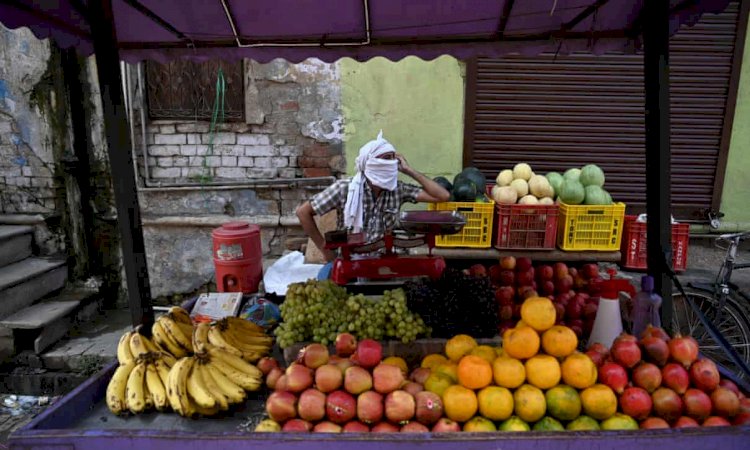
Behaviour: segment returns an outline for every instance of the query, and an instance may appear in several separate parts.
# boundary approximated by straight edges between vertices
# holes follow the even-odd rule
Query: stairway
[[[99,298],[94,291],[78,288],[65,288],[67,277],[67,266],[64,259],[56,258],[46,258],[34,256],[32,251],[33,227],[21,226],[0,225],[0,362],[24,350],[38,354],[65,336],[76,322],[76,318],[82,314],[90,314],[92,300]]]

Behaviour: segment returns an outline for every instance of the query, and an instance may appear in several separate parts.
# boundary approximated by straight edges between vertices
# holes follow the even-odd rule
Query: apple
[[[502,267],[498,264],[496,264],[489,267],[488,272],[489,277],[492,283],[497,284],[499,284],[501,280],[501,276]]]
[[[588,284],[588,283],[579,273],[574,279],[573,283],[573,287],[578,290],[585,288]]]
[[[568,267],[568,274],[572,276],[575,280],[575,278],[578,274],[578,269],[574,267],[570,267],[569,269]]]
[[[566,317],[570,319],[580,319],[582,315],[583,309],[583,304],[578,302],[574,297],[568,303],[566,307]]]
[[[526,257],[520,257],[516,259],[516,270],[517,272],[521,272],[526,271],[532,268],[532,261],[530,258]]]
[[[516,278],[518,286],[532,286],[534,279],[534,273],[531,269],[523,271],[517,271]]]
[[[515,288],[508,286],[503,286],[495,290],[495,299],[497,303],[501,306],[511,305],[514,303],[515,295]]]
[[[553,270],[554,274],[554,278],[558,280],[569,274],[569,269],[567,265],[562,262],[558,262],[554,264]]]
[[[573,286],[573,280],[570,275],[566,275],[561,278],[557,280],[555,285],[557,293],[566,293],[570,291]]]
[[[550,280],[547,280],[542,283],[541,290],[544,295],[549,295],[554,294],[555,290],[554,282]]]
[[[599,276],[599,269],[598,264],[593,263],[584,264],[581,268],[581,272],[584,279],[591,279]]]
[[[521,313],[520,315],[521,309],[522,304],[516,304],[514,305],[513,306],[513,319],[520,319],[521,317]]]
[[[511,256],[505,256],[500,259],[499,264],[500,265],[502,269],[510,270],[514,270],[516,268],[517,262],[515,257]]]
[[[540,280],[545,281],[552,280],[554,275],[554,271],[552,266],[548,265],[542,265],[537,268],[537,275]]]
[[[499,284],[502,286],[515,286],[515,272],[507,269],[503,269],[500,273],[500,279]]]
[[[556,313],[556,322],[562,323],[565,317],[565,313],[566,309],[561,303],[554,303],[554,305]]]
[[[525,300],[532,297],[537,297],[539,296],[536,290],[532,289],[524,291],[524,292],[521,298],[523,299],[521,300]]]
[[[485,277],[487,276],[487,271],[484,265],[480,264],[473,264],[469,269],[469,271],[470,275],[476,278]]]
[[[513,315],[513,306],[511,305],[502,305],[504,306],[500,306],[498,315],[500,320],[503,321],[507,321],[512,319]]]

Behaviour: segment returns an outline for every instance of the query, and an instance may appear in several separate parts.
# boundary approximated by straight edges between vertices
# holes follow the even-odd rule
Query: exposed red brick
[[[325,158],[305,157],[298,157],[297,162],[298,166],[304,168],[324,168],[329,167],[329,158]]]
[[[331,176],[331,170],[327,168],[303,168],[303,175],[305,178],[318,177]]]
[[[299,109],[299,103],[295,101],[290,101],[280,105],[280,109],[282,110],[289,111],[298,111]]]
[[[312,146],[308,147],[303,150],[303,155],[305,156],[321,158],[325,158],[330,157],[332,153],[329,145],[325,144],[313,144]]]

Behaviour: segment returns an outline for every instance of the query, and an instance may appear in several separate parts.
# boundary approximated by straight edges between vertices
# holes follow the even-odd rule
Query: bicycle
[[[692,302],[692,306],[681,291],[673,294],[674,311],[672,324],[674,332],[693,337],[697,340],[702,354],[718,363],[720,367],[733,373],[739,377],[747,379],[741,368],[730,356],[730,352],[724,349],[724,345],[728,344],[746,365],[750,365],[750,297],[730,281],[734,270],[750,268],[750,262],[737,262],[738,247],[743,240],[750,238],[750,231],[721,235],[714,241],[717,247],[726,251],[725,258],[713,282],[688,282],[688,289],[684,292]],[[720,337],[715,338],[711,330],[704,323],[696,309],[700,311],[706,320],[714,327],[714,331],[719,333]]]

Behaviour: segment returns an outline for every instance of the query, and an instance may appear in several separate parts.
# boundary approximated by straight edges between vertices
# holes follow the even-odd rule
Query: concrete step
[[[32,248],[33,228],[29,226],[7,225],[0,225],[0,267],[6,266],[15,262],[17,262],[29,257],[32,255]]]
[[[61,260],[31,257],[0,268],[0,319],[5,318],[34,303],[46,295],[62,288],[67,278],[67,269],[65,261]]]

